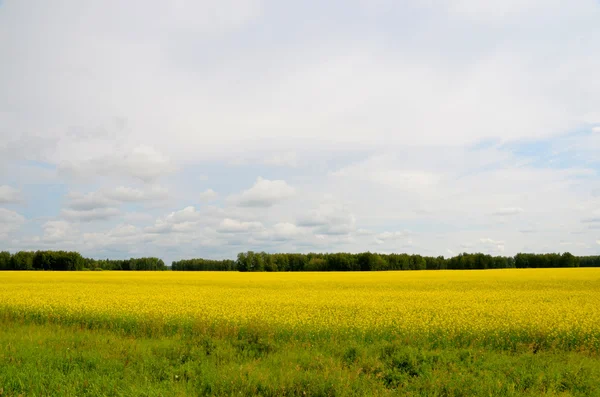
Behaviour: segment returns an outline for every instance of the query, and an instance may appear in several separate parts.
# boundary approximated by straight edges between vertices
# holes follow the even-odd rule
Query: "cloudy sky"
[[[160,256],[167,261],[191,257],[229,258],[249,249],[273,252],[346,251],[405,252],[447,256],[466,251],[511,255],[521,251],[600,254],[600,2],[596,0],[359,0],[330,1],[212,0],[185,1],[0,0],[0,249],[72,249],[94,257]]]

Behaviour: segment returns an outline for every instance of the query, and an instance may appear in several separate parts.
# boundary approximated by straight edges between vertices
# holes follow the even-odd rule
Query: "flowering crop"
[[[74,324],[78,323],[117,329],[143,324],[182,329],[189,327],[241,327],[258,325],[276,332],[287,332],[292,334],[349,332],[366,335],[372,333],[439,342],[459,341],[463,343],[508,346],[512,343],[538,343],[574,349],[598,350],[600,346],[600,268],[580,269],[515,269],[476,271],[426,271],[342,273],[260,273],[206,272],[183,273],[167,272],[0,272],[0,313],[6,317]]]

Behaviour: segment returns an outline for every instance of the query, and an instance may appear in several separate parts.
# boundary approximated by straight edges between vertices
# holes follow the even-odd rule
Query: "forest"
[[[72,251],[20,251],[13,254],[3,250],[0,254],[0,270],[48,270],[69,271],[92,270],[166,270],[167,268],[162,259],[152,257],[134,258],[122,260],[112,260],[108,259],[100,260],[83,257],[80,253]]]
[[[204,270],[223,271],[291,271],[374,271],[397,270],[442,270],[524,268],[596,267],[600,267],[600,256],[575,256],[567,252],[560,254],[555,253],[545,254],[521,253],[514,256],[493,256],[481,253],[464,253],[448,258],[441,256],[434,257],[411,254],[382,254],[367,252],[355,254],[349,253],[311,253],[307,254],[289,253],[270,253],[249,251],[243,253],[239,253],[235,262],[231,260],[221,260],[191,259],[172,262],[172,271],[200,271]]]
[[[463,253],[453,257],[446,258],[442,256],[423,256],[416,254],[383,254],[367,252],[361,253],[272,253],[248,251],[238,254],[235,261],[230,259],[220,260],[198,258],[172,261],[171,271],[230,271],[253,272],[340,271],[430,270],[458,270],[483,269],[528,268],[600,267],[600,256],[575,256],[568,252],[543,254],[519,253],[514,256],[493,256],[481,253]],[[169,270],[163,260],[155,257],[147,257],[124,259],[95,259],[83,257],[80,253],[72,251],[20,251],[13,254],[3,250],[0,254],[0,270],[48,270],[69,271],[92,270],[117,270],[132,271]]]

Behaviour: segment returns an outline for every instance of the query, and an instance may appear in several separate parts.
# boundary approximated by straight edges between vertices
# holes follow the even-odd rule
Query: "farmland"
[[[208,394],[319,395],[390,394],[488,395],[498,390],[507,395],[559,395],[593,395],[600,380],[600,268],[577,268],[573,269],[511,269],[476,271],[433,271],[316,273],[158,272],[0,272],[0,349],[0,382],[6,394],[43,394],[43,389],[61,388],[63,394],[127,395]],[[35,364],[46,361],[48,373]],[[98,370],[114,375],[98,378]],[[21,382],[14,382],[16,374],[23,374]]]

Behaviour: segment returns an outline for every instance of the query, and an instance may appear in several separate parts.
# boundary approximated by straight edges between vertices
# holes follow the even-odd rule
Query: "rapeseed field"
[[[138,272],[0,272],[0,314],[6,318],[42,323],[74,325],[135,333],[140,332],[156,333],[197,332],[209,329],[214,332],[258,327],[267,332],[304,338],[322,335],[353,335],[364,338],[374,337],[403,340],[440,346],[485,346],[507,350],[521,344],[535,344],[543,348],[589,351],[598,351],[600,347],[600,268],[580,269],[514,269],[475,271],[427,271],[339,273]]]

